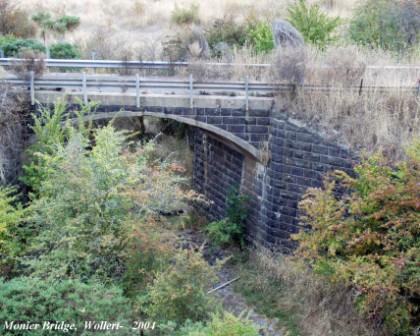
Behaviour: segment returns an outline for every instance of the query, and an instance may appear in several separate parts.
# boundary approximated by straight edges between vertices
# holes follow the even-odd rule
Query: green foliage
[[[240,268],[236,271],[240,277],[239,281],[235,282],[234,289],[242,295],[246,301],[248,305],[254,307],[255,311],[271,319],[278,319],[278,325],[285,329],[285,334],[289,336],[301,336],[298,325],[299,318],[298,311],[281,303],[296,299],[287,296],[291,291],[283,279],[280,280],[277,273],[272,272],[272,269],[263,263],[261,259],[257,259],[251,254],[251,258],[247,260],[243,265],[239,264]],[[277,260],[283,260],[281,255],[276,255]],[[299,271],[299,277],[302,277],[302,273]],[[291,270],[291,266],[286,269]],[[282,271],[276,269],[279,273]]]
[[[210,47],[213,51],[218,43],[224,42],[231,46],[235,46],[240,47],[244,46],[247,40],[247,29],[246,25],[236,23],[233,19],[229,18],[223,19],[215,20],[211,26],[206,30],[206,37],[208,41]]]
[[[50,47],[50,57],[56,59],[77,59],[81,57],[81,55],[80,51],[78,47],[70,43],[64,42],[61,42],[53,44]]]
[[[45,46],[47,41],[47,33],[50,32],[60,34],[65,34],[65,32],[73,30],[78,27],[80,23],[80,19],[78,17],[65,15],[57,18],[53,18],[49,12],[39,12],[32,16],[32,20],[41,28],[41,34],[43,38]]]
[[[36,323],[43,323],[43,321],[66,321],[66,323],[76,323],[78,330],[77,335],[85,335],[98,334],[93,331],[83,330],[85,321],[102,321],[117,322],[128,324],[131,318],[130,305],[127,299],[122,296],[121,290],[114,286],[106,287],[96,282],[83,283],[77,280],[65,280],[53,282],[31,277],[21,277],[6,281],[0,279],[0,321],[30,321]],[[9,332],[5,331],[5,323],[1,324],[0,329],[1,335],[45,335],[49,333],[58,333],[58,331],[32,330],[15,331]],[[128,333],[114,331],[112,334],[121,335],[127,335]],[[75,332],[68,331],[69,335]]]
[[[104,280],[121,276],[124,270],[122,259],[124,244],[124,229],[123,224],[127,218],[132,202],[121,192],[130,185],[128,169],[124,159],[120,155],[124,139],[122,135],[109,126],[97,131],[94,136],[95,145],[89,153],[86,148],[86,141],[79,132],[71,135],[66,146],[57,145],[57,151],[51,155],[44,154],[48,163],[54,162],[54,165],[47,165],[48,178],[43,180],[39,188],[39,196],[31,205],[31,221],[34,226],[33,230],[40,234],[33,240],[31,248],[33,254],[43,255],[29,262],[34,274],[43,277],[61,278],[63,275],[87,279],[95,275]]]
[[[252,46],[256,53],[261,54],[270,52],[274,47],[273,33],[272,32],[271,25],[267,22],[262,21],[254,24],[250,25],[248,29],[247,36],[248,43]]]
[[[250,321],[243,320],[228,313],[224,313],[223,315],[217,314],[213,314],[210,321],[205,325],[199,322],[194,323],[188,322],[174,335],[179,336],[258,336],[259,333]]]
[[[240,227],[234,223],[230,222],[229,222],[227,218],[221,220],[212,222],[207,225],[206,231],[209,236],[214,243],[219,246],[223,246],[227,245],[232,242],[232,235],[238,235],[240,232]]]
[[[179,25],[195,23],[199,23],[199,7],[198,5],[193,3],[189,8],[180,8],[177,4],[171,14],[171,21]]]
[[[40,108],[38,112],[33,114],[34,124],[32,128],[36,138],[36,142],[27,149],[27,163],[23,167],[24,174],[20,179],[36,194],[38,194],[42,181],[46,180],[56,169],[60,157],[55,155],[59,149],[63,147],[72,132],[72,125],[67,123],[66,105],[64,101],[58,101],[52,110],[46,107]],[[77,122],[77,126],[79,131],[84,138],[88,137],[91,131],[91,123],[84,122],[84,116],[90,114],[97,104],[91,103],[86,105],[82,104],[80,109],[74,112]]]
[[[9,35],[5,36],[0,36],[0,47],[4,52],[5,57],[16,57],[21,52],[27,50],[31,50],[37,52],[45,52],[45,47],[39,42],[35,40],[29,39],[16,38],[16,37]]]
[[[59,101],[53,110],[43,109],[34,118],[33,129],[37,139],[28,152],[30,161],[25,167],[25,180],[35,191],[24,214],[19,205],[14,206],[13,190],[0,189],[0,252],[3,260],[4,254],[12,255],[9,243],[20,243],[20,237],[9,235],[9,230],[24,220],[25,240],[24,254],[19,251],[19,276],[31,276],[0,283],[0,293],[2,297],[0,319],[37,321],[44,320],[82,322],[92,320],[127,321],[129,308],[144,318],[145,314],[156,320],[182,322],[188,319],[195,321],[206,318],[215,310],[214,301],[206,294],[211,284],[216,281],[215,272],[199,254],[191,251],[178,251],[178,237],[162,224],[165,214],[184,206],[185,188],[181,188],[183,167],[165,158],[156,158],[154,143],[149,143],[133,153],[125,149],[126,136],[109,125],[95,131],[83,120],[93,107],[89,104],[76,113],[77,129],[70,124],[64,103]],[[121,284],[121,289],[114,287],[115,283]],[[90,334],[84,330],[81,335]],[[111,286],[105,287],[97,282]]]
[[[215,272],[202,257],[199,253],[184,250],[178,252],[170,266],[162,272],[158,273],[152,284],[148,286],[148,291],[146,296],[141,299],[145,302],[145,309],[148,316],[160,321],[166,321],[170,320],[178,323],[182,323],[188,319],[195,321],[206,319],[215,309],[215,303],[207,293],[207,291],[216,279]]]
[[[17,227],[24,218],[24,211],[21,206],[17,201],[15,194],[15,190],[11,188],[0,187],[0,265],[0,275],[7,275],[13,267],[14,259],[21,249],[21,247],[14,238],[15,238]]]
[[[384,323],[387,328],[396,335],[410,335],[410,324],[416,324],[415,316],[419,313],[417,303],[420,297],[420,270],[418,266],[420,262],[420,184],[420,141],[416,141],[407,151],[407,159],[394,169],[386,165],[379,155],[364,161],[356,167],[357,177],[353,178],[342,172],[338,172],[325,180],[324,189],[310,189],[300,205],[305,214],[301,220],[312,225],[313,231],[300,233],[294,237],[301,243],[297,253],[311,263],[315,271],[323,275],[333,282],[342,282],[356,288],[358,294],[357,301],[359,307],[373,323]],[[335,192],[339,186],[348,190],[345,195],[338,197]]]
[[[127,240],[125,261],[126,267],[122,283],[126,296],[133,298],[145,292],[147,285],[153,282],[156,274],[164,271],[169,265],[171,259],[176,252],[172,245],[164,242],[171,239],[164,232],[160,232],[159,225],[150,218],[147,218],[140,223],[137,220],[133,225]]]
[[[309,6],[305,0],[297,0],[295,4],[289,6],[288,10],[289,14],[289,20],[292,25],[300,31],[306,42],[310,43],[321,49],[325,49],[330,44],[334,42],[337,38],[334,34],[334,32],[340,23],[339,17],[331,18],[324,13],[322,12],[318,5],[314,4]]]
[[[250,20],[245,23],[238,23],[230,18],[216,20],[206,31],[206,35],[209,45],[213,51],[217,53],[217,45],[220,43],[224,43],[234,47],[241,47],[248,45],[254,49],[256,53],[266,53],[272,50],[274,46],[273,36],[271,27],[269,23],[265,21],[260,21]]]
[[[244,195],[240,195],[236,189],[231,189],[226,200],[227,210],[227,218],[217,221],[209,223],[206,229],[207,233],[215,244],[219,246],[227,245],[235,242],[240,244],[242,246],[244,245],[245,227],[245,222],[248,213],[247,208],[248,200],[248,196]]]
[[[60,32],[64,33],[64,32],[73,30],[77,28],[80,24],[80,18],[75,16],[71,16],[66,15],[59,17],[56,21],[58,26],[60,27],[59,30]]]
[[[398,2],[391,0],[368,0],[363,2],[356,8],[354,16],[350,23],[349,33],[351,40],[359,44],[369,47],[395,51],[403,51],[411,47],[419,44],[420,32],[420,4],[414,0],[406,0]]]
[[[66,129],[61,125],[64,121],[66,105],[61,101],[54,105],[54,111],[47,108],[41,108],[38,115],[33,113],[34,124],[32,128],[36,137],[36,142],[27,149],[28,163],[23,166],[24,175],[20,179],[34,191],[38,192],[42,182],[47,179],[50,174],[55,171],[55,167],[58,158],[53,155],[57,150],[59,146],[63,146],[67,136]]]

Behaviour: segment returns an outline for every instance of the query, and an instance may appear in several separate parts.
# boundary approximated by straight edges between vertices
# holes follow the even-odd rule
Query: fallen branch
[[[214,288],[207,292],[207,294],[210,294],[216,291],[225,287],[238,280],[239,279],[241,278],[239,277],[237,277],[233,279],[215,288]]]

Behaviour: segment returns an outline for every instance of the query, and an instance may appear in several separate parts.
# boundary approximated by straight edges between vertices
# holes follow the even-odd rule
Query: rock
[[[210,50],[208,42],[202,29],[197,26],[193,26],[191,30],[190,36],[186,38],[187,45],[187,49],[190,57],[201,59],[205,59],[209,58],[210,54]]]
[[[231,47],[228,43],[224,42],[219,42],[214,46],[213,51],[214,55],[219,58],[225,62],[229,63],[233,62],[234,57],[233,52]]]
[[[210,48],[208,42],[202,29],[198,26],[194,26],[190,29],[180,31],[174,35],[166,38],[166,40],[162,43],[163,47],[163,56],[173,62],[176,61],[184,61],[206,59],[210,58]]]
[[[276,48],[285,48],[289,47],[298,48],[304,46],[304,40],[302,36],[299,31],[295,28],[288,22],[284,20],[278,19],[274,21],[272,26],[274,41]]]

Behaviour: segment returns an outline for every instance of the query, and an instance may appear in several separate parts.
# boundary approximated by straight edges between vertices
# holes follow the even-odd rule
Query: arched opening
[[[124,111],[108,112],[99,112],[85,117],[86,120],[100,120],[118,118],[141,117],[145,116],[157,118],[169,119],[195,127],[202,129],[216,136],[220,140],[226,144],[235,146],[241,151],[251,156],[259,162],[259,158],[258,149],[246,141],[231,133],[216,126],[185,117],[176,115],[155,112],[141,111]]]

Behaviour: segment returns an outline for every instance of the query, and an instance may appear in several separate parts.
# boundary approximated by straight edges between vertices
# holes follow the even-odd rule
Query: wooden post
[[[34,78],[34,71],[31,71],[29,72],[30,76],[30,93],[31,105],[34,106],[35,104],[35,95]]]
[[[189,76],[189,86],[190,102],[190,107],[192,110],[194,106],[193,103],[193,76],[191,73]]]
[[[82,75],[82,82],[83,98],[84,104],[86,104],[88,103],[87,86],[87,79],[86,72],[83,72]]]
[[[138,72],[136,75],[136,107],[139,108],[140,108],[140,80]]]

